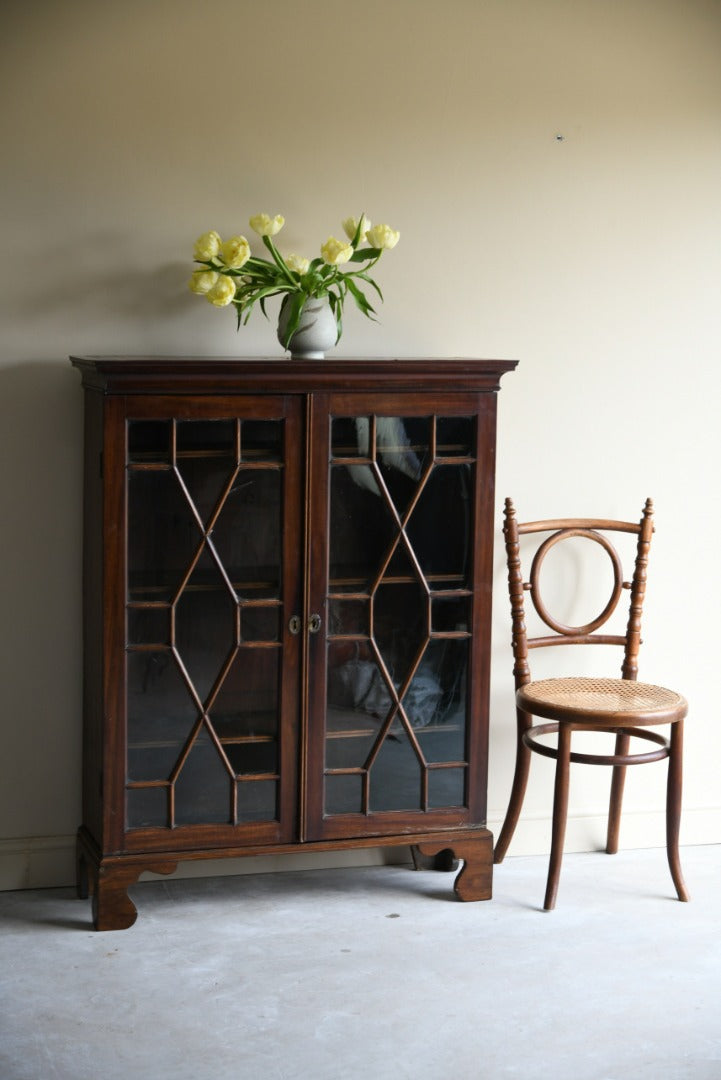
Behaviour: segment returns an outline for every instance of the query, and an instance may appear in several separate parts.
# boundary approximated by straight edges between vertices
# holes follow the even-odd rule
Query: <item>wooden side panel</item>
[[[83,700],[83,767],[82,823],[98,844],[102,843],[103,795],[103,665],[102,642],[103,610],[103,496],[102,473],[103,423],[103,395],[87,389],[85,395],[84,446],[83,597],[83,643],[84,665]]]
[[[487,813],[487,797],[492,600],[494,534],[496,421],[497,396],[493,393],[478,395],[477,456],[474,515],[472,529],[474,541],[473,558],[474,618],[472,632],[473,643],[470,666],[471,698],[469,704],[469,714],[471,719],[469,757],[472,764],[468,779],[468,802],[472,822],[485,825]]]
[[[104,571],[102,597],[103,611],[102,633],[104,694],[103,699],[103,722],[105,737],[103,750],[104,796],[103,851],[122,851],[125,813],[124,785],[125,779],[125,553],[126,546],[125,435],[124,398],[118,397],[106,398],[104,412],[103,470],[103,495]]]

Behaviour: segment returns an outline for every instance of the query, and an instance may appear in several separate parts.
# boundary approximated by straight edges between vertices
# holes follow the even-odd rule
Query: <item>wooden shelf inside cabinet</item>
[[[145,869],[169,874],[181,860],[399,845],[464,866],[453,887],[462,900],[487,899],[491,893],[491,837],[485,822],[496,410],[500,379],[516,362],[451,358],[302,361],[224,358],[74,357],[85,390],[84,679],[83,820],[77,836],[79,895],[92,895],[94,926],[103,930],[127,928],[137,915],[127,890]]]

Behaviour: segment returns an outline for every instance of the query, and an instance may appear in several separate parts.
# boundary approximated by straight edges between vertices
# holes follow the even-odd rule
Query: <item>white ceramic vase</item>
[[[293,359],[323,359],[326,351],[332,348],[336,343],[337,329],[335,318],[327,296],[320,298],[308,298],[302,308],[299,326],[287,346]],[[281,307],[278,324],[278,339],[283,346],[288,320],[289,296],[285,296]]]

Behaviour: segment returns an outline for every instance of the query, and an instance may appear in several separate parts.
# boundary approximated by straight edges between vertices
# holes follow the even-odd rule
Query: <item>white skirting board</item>
[[[176,877],[199,877],[357,866],[411,863],[408,847],[374,848],[245,857],[241,859],[223,859],[180,862],[176,873]],[[75,836],[54,836],[0,839],[0,891],[70,886],[74,884]],[[622,818],[620,848],[631,849],[663,847],[665,843],[665,817],[662,811],[648,812],[628,812]],[[681,845],[701,845],[721,843],[721,807],[684,808],[681,831]],[[602,850],[605,844],[606,815],[569,815],[565,848],[569,852]],[[549,816],[530,817],[526,814],[520,821],[507,856],[549,854],[551,823]],[[488,826],[496,837],[502,824],[502,814],[489,815]]]

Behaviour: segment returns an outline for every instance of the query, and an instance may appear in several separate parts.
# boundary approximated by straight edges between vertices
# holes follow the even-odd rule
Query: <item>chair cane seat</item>
[[[533,681],[519,688],[516,697],[518,708],[535,715],[562,722],[580,722],[584,724],[639,726],[673,723],[685,717],[688,710],[687,701],[679,694],[663,687],[624,679],[571,677]]]

